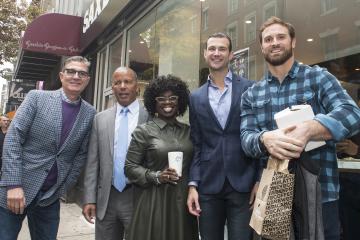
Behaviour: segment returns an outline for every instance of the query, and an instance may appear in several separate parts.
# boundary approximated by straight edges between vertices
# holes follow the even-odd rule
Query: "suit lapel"
[[[148,117],[148,115],[145,109],[142,105],[143,104],[139,103],[139,111],[138,124],[136,125],[139,125],[147,121]]]
[[[56,90],[51,96],[51,101],[48,106],[52,108],[53,109],[61,109],[58,111],[53,111],[52,117],[53,119],[53,123],[55,124],[54,128],[56,144],[58,152],[60,149],[60,142],[62,126],[62,105],[61,94],[60,90]]]
[[[210,104],[209,96],[208,91],[208,83],[206,84],[204,84],[201,88],[200,106],[204,106],[213,120],[220,129],[222,129],[222,127],[217,118]]]
[[[109,140],[110,151],[111,155],[111,159],[113,159],[114,153],[114,144],[115,126],[115,121],[117,110],[116,104],[110,111],[109,113],[109,117],[107,119],[107,126],[106,130],[108,133],[107,135],[109,136],[108,140]]]
[[[229,125],[233,115],[236,109],[234,108],[239,108],[240,106],[239,102],[237,101],[240,101],[240,98],[243,87],[241,84],[240,79],[238,76],[233,73],[232,74],[232,88],[231,105],[228,117],[224,129],[226,129]]]

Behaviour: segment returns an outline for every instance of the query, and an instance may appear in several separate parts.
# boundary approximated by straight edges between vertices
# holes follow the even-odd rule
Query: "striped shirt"
[[[267,158],[266,153],[260,149],[259,138],[262,132],[277,129],[274,119],[274,114],[292,105],[307,104],[311,105],[315,115],[315,119],[328,129],[331,133],[333,139],[326,142],[325,146],[310,151],[309,155],[312,160],[319,161],[321,169],[320,174],[320,180],[322,191],[322,201],[325,202],[333,201],[338,199],[339,185],[335,142],[351,136],[358,132],[360,128],[360,110],[351,98],[341,86],[337,79],[326,70],[317,66],[311,67],[307,65],[302,65],[295,61],[291,69],[281,84],[269,71],[263,79],[255,84],[244,93],[242,97],[241,110],[241,131],[242,145],[246,154],[252,157],[261,158],[263,163]]]

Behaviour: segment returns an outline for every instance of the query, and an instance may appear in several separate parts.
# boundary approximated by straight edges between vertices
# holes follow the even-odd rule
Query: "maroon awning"
[[[61,56],[71,56],[80,54],[80,36],[83,19],[80,17],[54,13],[46,14],[40,16],[30,23],[26,30],[21,42],[21,47],[16,64],[14,78],[17,79],[24,79],[38,81],[44,81],[49,80],[53,71],[59,64],[61,60]]]
[[[55,13],[51,13],[49,14],[45,14],[40,16],[30,23],[26,30],[22,40],[22,49],[32,51],[58,55],[71,56],[80,54],[80,37],[83,18],[80,17]]]

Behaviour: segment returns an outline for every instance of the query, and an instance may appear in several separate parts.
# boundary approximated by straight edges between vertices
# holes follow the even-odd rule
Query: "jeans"
[[[325,240],[339,240],[340,238],[340,226],[338,210],[338,202],[337,200],[335,201],[327,202],[322,204],[322,210],[323,220],[324,230]]]
[[[29,206],[25,208],[25,209],[23,214],[13,214],[10,210],[0,207],[0,240],[16,240],[19,233],[21,229],[23,221],[26,215],[28,219],[28,223],[31,239],[36,240],[56,240],[60,218],[60,205],[59,200],[48,206],[43,207],[38,205],[39,200],[44,193],[40,192]]]
[[[227,222],[228,240],[247,240],[251,239],[251,234],[252,232],[249,224],[251,213],[249,209],[250,205],[249,204],[250,193],[240,193],[235,191],[227,181],[226,181],[222,191],[217,194],[200,194],[200,197],[199,201],[201,210],[199,222],[200,234],[202,240],[219,240],[224,239],[224,228],[225,222]]]

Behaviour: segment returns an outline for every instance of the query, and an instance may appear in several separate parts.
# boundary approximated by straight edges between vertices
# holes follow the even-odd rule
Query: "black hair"
[[[154,116],[156,112],[156,102],[155,98],[159,96],[163,93],[170,90],[177,96],[179,97],[178,102],[178,115],[182,116],[186,111],[188,106],[189,100],[189,96],[190,92],[187,85],[184,81],[177,77],[172,75],[168,75],[166,76],[159,76],[150,82],[147,86],[144,92],[144,103],[145,107],[150,115]]]

